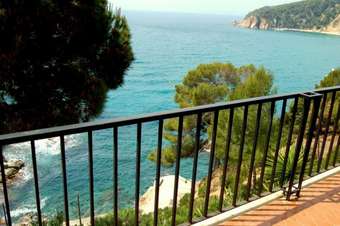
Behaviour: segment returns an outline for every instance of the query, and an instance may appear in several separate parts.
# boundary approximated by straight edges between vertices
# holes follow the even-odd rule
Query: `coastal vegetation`
[[[246,137],[243,158],[244,163],[241,167],[239,194],[237,198],[238,202],[246,200],[249,188],[251,197],[270,190],[279,190],[281,185],[288,182],[293,166],[293,161],[295,153],[295,140],[301,120],[301,115],[297,114],[293,131],[293,142],[289,144],[287,138],[289,127],[292,121],[293,102],[288,107],[283,122],[283,130],[281,134],[277,133],[282,115],[276,112],[275,108],[265,104],[262,109],[254,166],[249,165],[254,142],[257,108],[249,107],[248,114]],[[197,106],[193,103],[212,103],[222,100],[236,100],[251,97],[270,95],[276,92],[273,86],[273,76],[263,68],[257,69],[251,65],[237,68],[230,64],[199,65],[196,70],[190,71],[181,84],[176,86],[176,102],[182,107]],[[224,208],[231,207],[234,190],[235,178],[240,142],[241,126],[233,127],[233,133],[232,137],[227,170],[228,176],[223,178],[224,157],[226,153],[225,144],[227,133],[227,126],[229,122],[230,111],[222,111],[219,117],[217,133],[215,165],[211,181],[209,211],[218,211],[218,199],[222,188],[224,194],[223,203]],[[176,139],[178,120],[170,120],[165,127],[165,134],[170,133],[170,136],[165,136],[170,144],[161,151],[166,157],[161,161],[165,167],[172,165],[176,155]],[[207,178],[203,178],[199,183],[194,206],[195,217],[201,217],[203,210],[202,202],[204,203]],[[333,69],[315,88],[321,88],[340,85],[340,69]],[[204,134],[201,143],[201,150],[211,143],[211,124],[213,120],[212,114],[207,114],[204,119],[202,130]],[[177,223],[185,223],[188,210],[189,196],[184,196],[179,203],[177,219]],[[183,142],[194,139],[195,123],[195,118],[188,118],[189,123],[185,123],[183,128],[191,132],[183,136]],[[237,109],[234,114],[233,125],[242,125],[243,109]],[[160,222],[170,222],[171,216],[160,214]],[[205,93],[214,92],[207,98],[201,94],[200,86],[206,86]],[[180,157],[189,157],[193,155],[193,145],[189,145],[192,149],[186,150],[186,154]],[[299,155],[297,170],[301,168],[303,155]],[[331,98],[327,98],[325,112],[329,110]],[[250,186],[247,182],[248,172],[251,172],[252,178]],[[269,124],[272,119],[273,132],[268,134]],[[261,170],[264,170],[263,179],[263,186],[260,187]],[[302,98],[297,107],[301,109],[297,111],[302,113]],[[338,110],[337,105],[333,111],[333,120]],[[221,182],[224,178],[226,180],[225,187],[221,188]],[[170,208],[161,209],[161,213],[168,211],[171,215]],[[268,154],[264,159],[264,151],[268,147]],[[282,143],[276,146],[279,135]],[[260,168],[265,158],[265,169]],[[150,160],[154,160],[154,153],[151,152]],[[326,126],[326,116],[321,127]],[[211,91],[214,86],[218,87],[215,91]],[[229,78],[219,80],[215,78]],[[234,79],[239,76],[240,80]]]
[[[269,71],[262,67],[257,68],[253,65],[248,65],[237,67],[230,63],[213,63],[199,65],[196,69],[189,71],[187,75],[183,78],[183,82],[176,87],[175,101],[180,108],[192,107],[207,104],[248,98],[273,94],[276,92],[273,86],[273,77]],[[168,145],[162,150],[162,159],[161,161],[164,166],[170,166],[175,162],[176,152],[177,137],[178,119],[173,119],[165,121],[164,132],[164,138],[168,141]],[[184,118],[181,157],[188,157],[192,156],[194,151],[196,124],[196,116],[189,116]],[[211,130],[213,119],[213,113],[203,115],[203,121],[201,130],[202,135],[200,143],[200,150],[205,148],[210,149],[210,142]],[[223,133],[226,129],[228,113],[222,112],[219,118],[219,127],[218,140],[225,140],[225,135]],[[217,164],[222,160],[224,151],[223,147],[218,145],[216,159]],[[235,112],[235,123],[241,122],[242,114],[242,110]],[[233,144],[238,142],[241,130],[234,131],[235,137],[233,140]],[[156,153],[154,150],[149,156],[150,160],[155,161]],[[256,111],[252,111],[249,115],[254,115]],[[221,144],[224,142],[217,142],[217,144]]]
[[[114,12],[106,0],[98,0],[86,2],[49,0],[45,1],[37,0],[33,1],[0,1],[0,133],[8,133],[87,121],[99,114],[102,110],[108,90],[118,88],[123,82],[124,74],[134,58],[130,41],[131,37],[126,18],[120,14],[120,9]]]
[[[248,13],[243,20],[237,24],[242,27],[262,29],[295,29],[330,32],[340,32],[340,0],[306,0],[282,5],[260,8]]]
[[[316,85],[316,88],[322,88],[336,86],[340,85],[340,68],[336,68],[338,69],[334,69],[322,79],[318,85]]]
[[[247,137],[243,154],[243,163],[241,167],[239,194],[237,198],[238,203],[247,200],[248,185],[247,180],[249,171],[252,175],[252,180],[250,186],[250,197],[255,197],[261,192],[265,192],[270,190],[270,184],[273,183],[273,190],[280,189],[280,179],[285,170],[286,174],[282,181],[284,185],[288,181],[293,165],[293,161],[295,153],[295,142],[287,144],[287,138],[288,128],[292,119],[292,104],[288,105],[284,120],[281,144],[277,153],[277,162],[274,163],[276,150],[277,132],[281,117],[272,106],[263,104],[261,120],[259,130],[261,131],[258,140],[257,152],[255,162],[253,168],[249,164],[253,145],[253,141],[257,109],[249,107],[248,129],[246,135]],[[217,78],[209,80],[208,86],[211,85],[210,90],[215,86],[221,86],[219,89],[223,91],[224,96],[216,97],[216,101],[241,99],[253,96],[260,96],[275,93],[273,86],[273,76],[265,68],[257,68],[251,65],[240,67],[238,68],[229,64],[212,64],[210,65],[200,65],[201,72],[201,79],[191,83],[197,85],[192,88],[200,86],[200,81],[207,81],[206,77]],[[232,206],[232,200],[234,192],[235,173],[237,162],[237,157],[239,149],[240,133],[238,126],[233,129],[234,135],[232,136],[230,152],[225,187],[221,188],[221,182],[223,179],[223,171],[225,147],[219,143],[224,144],[226,137],[224,135],[227,129],[225,126],[220,126],[217,131],[216,151],[217,155],[215,162],[217,162],[213,171],[210,192],[209,212],[217,211],[219,207],[220,190],[222,189],[223,193],[223,207],[227,208]],[[193,217],[198,218],[203,217],[204,204],[207,185],[207,178],[204,178],[198,182],[195,194]],[[189,206],[190,194],[186,194],[179,200],[177,209],[176,224],[187,223]],[[340,69],[334,69],[315,87],[317,88],[340,85]],[[135,211],[133,208],[119,209],[119,225],[125,226],[134,224]],[[205,124],[202,142],[202,147],[210,143],[211,137],[211,122],[214,117],[210,114],[204,117]],[[159,210],[159,225],[169,225],[171,222],[172,210],[171,206]],[[113,221],[112,213],[99,216],[95,219],[97,226],[111,226]],[[229,73],[224,74],[226,79],[219,80],[221,72],[215,68],[231,71],[242,77],[237,82],[233,82],[234,86],[229,86],[225,85],[224,81],[237,81],[237,79],[230,79],[233,74]],[[153,213],[144,213],[140,211],[140,225],[150,225],[153,221]],[[268,147],[268,155],[265,163],[266,167],[264,171],[263,188],[260,188],[260,182],[261,164],[264,155],[263,151]],[[227,125],[229,121],[230,111],[222,111],[219,118],[219,124],[223,125]],[[45,225],[62,225],[61,214],[57,214],[48,221]],[[235,112],[234,124],[238,125],[242,124],[242,120],[243,110],[238,108]],[[268,136],[268,125],[272,119],[273,133]],[[197,96],[186,95],[186,102],[181,102],[186,104],[194,102],[190,98]],[[190,84],[184,82],[176,87],[176,91],[186,89],[183,84]],[[211,100],[206,100],[204,95],[200,96],[203,98],[195,103],[207,101],[209,104]],[[302,156],[300,155],[297,168],[300,169],[302,162]],[[330,107],[330,98],[327,98],[326,109]],[[285,161],[286,148],[288,144],[288,159]],[[298,129],[294,129],[292,135],[296,138]],[[299,125],[299,117],[297,117],[295,124]],[[172,131],[171,135],[176,136],[177,131]],[[189,154],[181,157],[189,157],[193,154]],[[163,166],[167,166],[172,162],[168,162]],[[181,97],[177,92],[175,97]],[[186,76],[183,81],[188,81]],[[203,70],[212,68],[215,70]],[[273,181],[271,181],[272,175],[274,175]],[[274,164],[276,170],[273,172]],[[187,94],[191,92],[183,92],[183,93]],[[168,148],[161,151],[172,149]],[[171,146],[171,140],[168,141]],[[190,91],[190,87],[186,90]],[[200,76],[193,76],[196,78]],[[178,123],[174,121],[172,123]]]
[[[0,3],[0,119],[0,133],[4,133],[86,121],[98,115],[102,110],[108,90],[118,88],[123,82],[124,74],[129,67],[133,57],[130,41],[131,37],[126,19],[119,11],[113,12],[104,0],[92,1],[93,5],[48,0],[46,1],[33,1],[32,5],[18,2],[8,4]],[[237,203],[244,201],[249,197],[256,197],[263,192],[280,189],[280,177],[286,172],[281,183],[286,183],[289,178],[293,163],[295,147],[294,141],[289,143],[286,137],[293,119],[292,115],[293,103],[288,101],[284,117],[281,113],[282,102],[263,104],[261,110],[256,106],[250,106],[247,110],[247,125],[240,169]],[[184,108],[261,96],[271,95],[276,93],[271,72],[265,68],[252,65],[236,66],[230,63],[201,64],[189,72],[176,87],[175,101],[180,108]],[[212,178],[210,190],[209,213],[219,210],[219,196],[223,194],[223,208],[232,207],[235,190],[235,174],[239,164],[242,127],[245,109],[237,106],[233,112],[226,110],[220,110],[217,121],[213,112],[204,114],[199,145],[200,151],[211,152],[214,121],[218,122]],[[165,120],[164,129],[165,146],[162,150],[162,167],[172,167],[176,159],[178,130],[178,119]],[[181,158],[191,158],[194,154],[197,116],[184,116]],[[203,216],[208,177],[203,177],[196,185],[193,218],[199,218]],[[304,22],[298,25],[307,30],[310,23],[319,24],[310,29],[323,29],[328,23],[333,23],[336,18],[328,15],[333,13],[333,8],[328,4],[336,1],[324,1],[322,18],[323,22]],[[190,194],[186,194],[179,200],[177,208],[176,224],[187,223],[190,198]],[[340,69],[334,69],[315,88],[340,85]],[[119,209],[119,225],[133,225],[136,211],[132,208]],[[44,217],[44,226],[60,226],[64,224],[63,212],[58,212],[54,215]],[[172,210],[171,205],[159,210],[159,225],[171,225]],[[113,214],[96,215],[96,226],[112,226]],[[140,225],[153,225],[153,213],[144,213],[140,211]],[[226,145],[229,124],[234,124],[227,158]],[[11,168],[13,161],[8,160],[4,166],[18,171],[25,165],[21,161]],[[298,113],[292,137],[296,138],[301,117]],[[38,225],[37,218],[34,213],[27,224]],[[155,150],[150,150],[149,159],[155,162],[156,155]],[[330,108],[330,97],[325,103],[325,117]],[[315,16],[313,0],[307,3]],[[30,15],[21,15],[26,6]],[[256,125],[259,111],[261,115],[258,128]],[[254,164],[250,164],[254,152],[256,152]],[[282,135],[277,131],[283,122]],[[333,112],[333,119],[338,109],[337,104]],[[324,127],[327,123],[325,118],[320,124]],[[224,174],[224,165],[227,165],[227,175]],[[302,100],[297,107],[302,110]],[[95,7],[96,14],[89,12]],[[302,165],[300,156],[298,168]],[[246,180],[251,174],[251,182]],[[281,136],[281,143],[276,143]],[[298,16],[292,19],[299,21]],[[334,132],[335,123],[331,126]],[[285,9],[287,17],[289,10]],[[255,15],[262,20],[262,16]],[[338,103],[340,97],[336,96]],[[86,35],[86,40],[81,39]]]

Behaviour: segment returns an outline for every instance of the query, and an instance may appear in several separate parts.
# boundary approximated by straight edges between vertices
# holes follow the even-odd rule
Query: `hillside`
[[[298,2],[268,7],[264,7],[253,11],[247,14],[243,20],[237,23],[238,26],[247,28],[260,29],[298,30],[307,31],[340,34],[340,0],[307,0]]]

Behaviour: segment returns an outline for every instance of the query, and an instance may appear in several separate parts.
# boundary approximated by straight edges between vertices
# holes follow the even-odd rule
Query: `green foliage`
[[[175,156],[171,147],[164,147],[166,148],[162,149],[161,164],[164,166],[168,167],[172,166],[172,165],[175,161],[176,156]],[[151,161],[152,161],[156,162],[157,156],[157,154],[155,150],[148,155],[148,159]]]
[[[332,22],[340,13],[340,0],[305,0],[292,3],[269,7],[264,7],[253,11],[248,14],[246,18],[253,16],[257,17],[259,19],[265,19],[269,24],[271,28],[284,28],[307,29],[320,29],[326,26]]]
[[[338,68],[333,70],[324,77],[316,87],[317,89],[319,88],[323,88],[335,86],[339,86],[340,84],[340,68]],[[339,109],[340,96],[339,92],[337,92],[335,98],[335,103],[334,103],[332,115],[330,123],[331,127],[331,131],[334,127],[335,123],[335,119]],[[331,105],[332,94],[330,92],[327,96],[327,99],[324,112],[323,119],[322,123],[323,127],[326,127],[329,112]]]
[[[254,97],[271,95],[276,92],[273,88],[273,78],[271,74],[263,68],[259,68],[256,72],[245,79],[243,83],[236,87],[234,91],[230,96],[229,100],[234,100]],[[229,123],[229,111],[221,111],[219,119],[218,127],[217,140],[216,145],[217,143],[217,158],[222,159],[224,155],[225,149],[225,143],[227,136],[227,127]],[[255,124],[257,112],[257,107],[250,106],[248,110],[248,115],[246,136],[250,138],[245,141],[246,150],[250,150],[252,146],[253,142],[252,138],[254,137],[255,129]],[[234,112],[234,117],[233,124],[238,126],[233,126],[231,146],[238,146],[240,142],[242,130],[241,126],[243,122],[243,109],[237,108]],[[262,108],[262,113],[261,122],[259,130],[259,140],[258,144],[260,148],[264,146],[264,142],[266,137],[266,132],[270,114],[270,105],[266,104]],[[232,155],[231,155],[232,160],[237,157]],[[231,154],[237,155],[237,152],[232,152]]]
[[[273,88],[273,78],[271,74],[263,68],[256,69],[252,66],[249,74],[243,77],[238,84],[228,90],[225,100],[232,100],[260,96],[270,95],[276,92]],[[226,185],[223,189],[224,193],[223,208],[230,207],[234,191],[236,171],[240,142],[241,130],[241,126],[243,122],[243,109],[236,107],[234,115],[234,123],[226,180]],[[257,113],[257,106],[249,106],[245,144],[239,182],[237,202],[245,201],[247,188],[250,157],[254,142],[255,125]],[[258,193],[259,178],[262,168],[260,164],[262,159],[265,146],[267,139],[267,134],[271,111],[270,104],[263,104],[260,124],[255,163],[254,169],[252,169],[251,189],[250,194],[254,195]],[[274,188],[280,188],[279,181],[283,172],[283,168],[286,151],[288,129],[291,123],[291,107],[285,116],[283,128],[276,166],[276,171],[274,177]],[[273,126],[269,145],[268,156],[265,163],[263,190],[268,190],[274,164],[275,149],[278,138],[277,136],[279,117],[274,114],[273,121]],[[216,147],[217,161],[223,161],[229,116],[229,110],[220,111]],[[220,166],[215,168],[212,174],[210,193],[210,198],[208,212],[211,213],[217,211],[219,202],[219,193],[221,188],[222,172],[223,167]],[[183,150],[184,156],[190,156],[194,145],[195,124],[196,118],[191,116],[184,120],[185,135],[183,137]],[[193,213],[195,218],[199,218],[203,216],[204,203],[207,186],[207,178],[203,178],[200,182],[196,190]],[[190,194],[185,194],[178,204],[176,220],[176,224],[186,223],[189,209]],[[293,142],[289,146],[289,151],[287,158],[285,176],[283,179],[284,184],[288,182],[292,170],[295,153],[295,143],[298,130],[293,130]],[[176,143],[177,136],[178,120],[167,121],[165,137],[169,143]],[[123,209],[119,211],[119,225],[126,226],[134,224],[134,209]],[[162,164],[170,167],[175,159],[173,146],[169,145],[162,150]],[[330,73],[316,88],[338,85],[340,74],[337,70]],[[172,210],[171,206],[159,210],[159,225],[171,225]],[[209,144],[211,133],[211,126],[212,116],[207,114],[204,118],[205,140],[202,136],[201,146]],[[111,226],[113,221],[113,214],[107,214],[107,215],[96,218],[96,226]],[[153,213],[145,214],[140,213],[140,224],[145,226],[153,224]],[[300,172],[302,163],[304,146],[302,145],[298,161],[296,175]],[[149,157],[154,161],[156,159],[155,152],[152,152]],[[334,159],[334,152],[331,158]],[[301,98],[299,103],[303,103]],[[298,127],[300,123],[295,123]]]
[[[231,64],[214,63],[212,64],[205,64],[199,65],[196,69],[189,71],[183,80],[182,84],[177,85],[175,99],[176,103],[182,108],[214,103],[223,101],[239,99],[250,97],[266,95],[274,92],[272,89],[272,75],[262,67],[258,69],[252,65],[246,65],[238,68]],[[168,141],[169,145],[162,150],[162,164],[166,166],[170,166],[175,162],[177,139],[178,119],[170,119],[165,122],[165,127],[164,138]],[[188,116],[184,118],[181,157],[188,157],[192,155],[195,147],[196,119],[197,120],[196,116]],[[212,120],[212,114],[208,113],[203,115],[201,131],[200,149],[205,145],[209,145],[210,127]],[[156,156],[155,150],[149,154],[149,159],[155,162]],[[219,120],[223,120],[223,115]],[[218,158],[222,155],[218,154]]]
[[[57,214],[51,217],[47,220],[44,220],[42,225],[45,226],[62,226],[64,221],[64,216],[63,212],[58,212]],[[31,225],[34,226],[38,226],[39,224],[37,219],[32,219]]]
[[[284,170],[285,152],[285,148],[284,148],[280,150],[279,151],[276,165],[276,169],[273,182],[276,187],[279,187],[279,183]],[[294,159],[295,155],[295,148],[296,148],[295,144],[290,146],[288,155],[287,156],[286,167],[285,172],[285,176],[283,179],[283,184],[285,184],[289,181],[293,166]],[[271,170],[266,172],[265,177],[268,183],[271,178],[272,170],[274,168],[274,155],[272,152],[272,154],[268,159],[266,163],[268,168],[271,169]],[[298,161],[296,175],[298,175],[300,171],[302,165],[303,159],[303,154],[304,147],[302,147],[300,153]]]
[[[335,86],[339,86],[340,84],[340,68],[338,68],[333,70],[323,78],[317,86],[316,84],[316,88],[322,88]]]
[[[187,222],[188,216],[188,206],[190,197],[188,193],[180,200],[177,209],[176,221],[176,225],[182,224]],[[134,216],[135,212],[134,209],[126,209],[119,211],[119,221],[118,226],[127,226],[134,225]],[[159,209],[158,225],[162,226],[166,226],[171,225],[172,215],[172,207],[168,207],[163,209]],[[95,226],[112,226],[114,219],[112,214],[108,214],[106,215],[95,219]],[[204,199],[200,198],[196,198],[194,205],[194,218],[198,218],[203,216]],[[148,214],[140,214],[140,220],[139,225],[144,226],[148,226],[153,224],[153,212]],[[218,198],[214,196],[210,199],[209,212],[217,211],[218,206]]]
[[[126,18],[121,15],[119,9],[115,13],[109,9],[107,0],[98,0],[87,2],[80,1],[35,0],[31,1],[0,1],[0,119],[0,132],[5,133],[80,122],[87,121],[101,112],[105,101],[108,89],[115,89],[123,83],[123,76],[133,59],[133,54],[130,42],[130,33],[127,23]]]

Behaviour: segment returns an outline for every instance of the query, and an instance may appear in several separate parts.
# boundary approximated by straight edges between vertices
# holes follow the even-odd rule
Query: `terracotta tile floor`
[[[254,225],[263,226],[271,225],[280,226],[340,226],[340,173],[330,177],[310,186],[302,190],[300,199],[297,201],[286,201],[284,198],[274,201],[259,208],[248,212],[243,215],[232,219],[220,225],[221,226],[256,226]]]

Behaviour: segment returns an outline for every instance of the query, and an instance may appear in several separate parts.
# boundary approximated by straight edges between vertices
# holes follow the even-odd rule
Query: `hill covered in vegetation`
[[[303,1],[275,6],[267,6],[253,11],[247,14],[243,20],[237,23],[238,26],[242,27],[258,29],[276,29],[301,30],[319,32],[326,32],[340,34],[340,0],[307,0]]]

